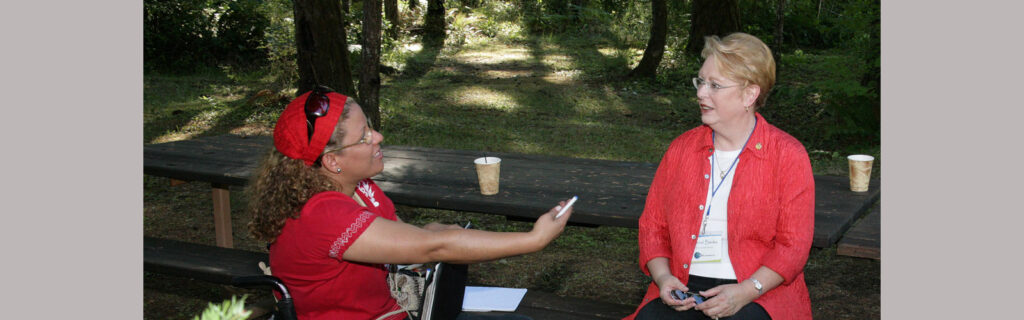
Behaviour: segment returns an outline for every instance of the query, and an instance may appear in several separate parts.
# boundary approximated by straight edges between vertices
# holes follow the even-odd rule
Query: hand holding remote
[[[578,199],[578,196],[573,196],[565,206],[561,208],[557,214],[556,213],[555,219],[557,219],[561,217]]]

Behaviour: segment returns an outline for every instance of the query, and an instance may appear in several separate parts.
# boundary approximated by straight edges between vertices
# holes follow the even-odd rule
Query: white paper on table
[[[493,311],[499,311],[512,312],[516,310],[523,297],[524,297],[528,289],[522,288],[486,287],[466,286],[462,309],[464,311],[482,312]]]

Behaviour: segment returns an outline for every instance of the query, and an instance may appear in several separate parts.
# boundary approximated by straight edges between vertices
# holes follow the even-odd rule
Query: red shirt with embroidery
[[[350,197],[339,192],[330,191],[317,194],[306,202],[298,218],[288,219],[281,233],[270,247],[270,263],[273,275],[284,281],[293,297],[298,319],[374,319],[383,314],[400,308],[391,296],[386,281],[387,272],[384,265],[350,262],[342,259],[344,253],[377,217],[397,221],[393,204],[372,180],[368,179],[360,182],[356,192],[367,206],[363,207]],[[398,313],[388,319],[401,319],[405,317],[405,313]]]
[[[757,125],[741,154],[736,168],[728,202],[728,252],[738,281],[747,280],[760,266],[765,266],[782,276],[785,281],[779,286],[754,299],[775,319],[811,319],[810,301],[803,273],[813,236],[814,218],[814,180],[808,155],[802,144],[793,137],[768,123],[757,113]],[[714,150],[711,128],[705,125],[687,131],[674,140],[661,160],[650,188],[639,224],[639,262],[643,272],[648,275],[647,262],[658,257],[668,258],[671,272],[684,284],[688,282],[689,266],[692,260],[712,172],[709,158]],[[658,286],[652,281],[637,311],[651,301],[659,298]],[[625,318],[633,319],[636,313]]]

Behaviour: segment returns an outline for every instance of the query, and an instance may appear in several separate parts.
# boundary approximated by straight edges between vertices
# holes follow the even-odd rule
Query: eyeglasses
[[[304,108],[306,117],[308,138],[310,142],[314,133],[316,120],[328,113],[330,102],[327,93],[333,92],[333,90],[323,85],[317,85],[307,98]]]
[[[724,86],[716,82],[712,81],[708,81],[702,78],[698,77],[692,78],[694,88],[698,90],[703,86],[705,86],[711,89],[712,93],[716,93],[718,90],[723,89],[739,86],[739,84],[730,86]]]
[[[330,149],[321,154],[326,154],[328,153],[342,150],[346,148],[362,144],[371,145],[373,141],[373,128],[372,123],[368,118],[367,120],[366,127],[363,134],[362,138],[357,142],[350,144],[341,146],[341,147]]]
[[[707,298],[699,294],[695,293],[687,292],[683,292],[680,290],[673,290],[672,293],[674,297],[678,300],[685,300],[686,298],[693,297],[696,304],[700,304],[704,302]]]

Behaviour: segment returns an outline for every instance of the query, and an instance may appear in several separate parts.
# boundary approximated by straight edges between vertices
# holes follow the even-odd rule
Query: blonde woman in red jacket
[[[685,132],[673,141],[661,161],[651,186],[639,224],[640,267],[653,280],[637,311],[626,319],[719,319],[811,319],[811,308],[803,273],[812,240],[814,220],[814,181],[808,156],[802,144],[791,136],[770,124],[758,113],[775,81],[775,65],[770,49],[756,37],[742,33],[734,33],[720,39],[716,36],[707,37],[702,55],[706,59],[694,81],[703,125]]]

